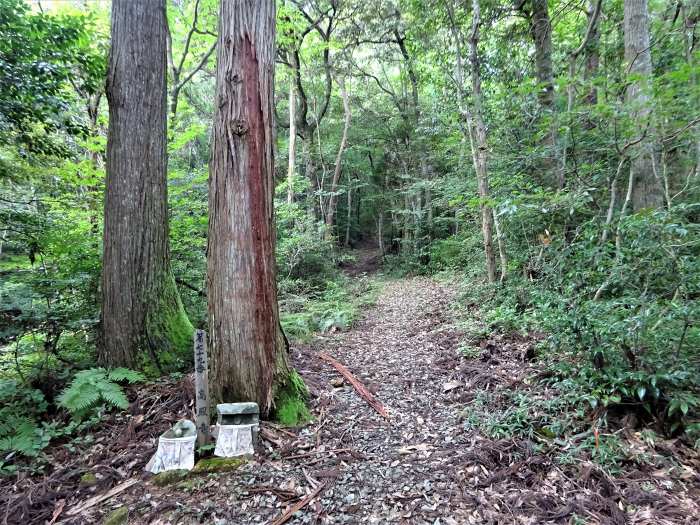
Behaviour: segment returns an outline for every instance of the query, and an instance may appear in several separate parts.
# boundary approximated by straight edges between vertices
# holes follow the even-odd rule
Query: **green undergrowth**
[[[523,371],[520,381],[513,385],[492,384],[474,391],[474,397],[464,406],[463,419],[466,428],[478,430],[495,439],[527,438],[541,448],[550,450],[562,464],[591,459],[613,473],[625,465],[666,461],[654,449],[654,444],[673,438],[679,438],[688,445],[698,447],[700,431],[697,421],[697,378],[691,375],[693,350],[681,339],[694,340],[696,336],[689,327],[683,337],[683,319],[688,313],[675,312],[676,305],[666,302],[642,305],[630,297],[592,301],[579,295],[570,300],[538,283],[515,277],[503,284],[489,285],[462,274],[447,272],[439,275],[443,280],[463,282],[455,314],[466,341],[458,349],[463,358],[477,362],[490,359],[480,343],[485,340],[497,347],[507,340],[526,341],[534,348],[534,356],[529,360],[496,354],[501,366]]]
[[[339,274],[335,280],[327,281],[322,289],[310,290],[297,290],[292,293],[282,294],[280,299],[281,313],[281,322],[284,330],[288,337],[307,342],[316,333],[325,333],[349,329],[366,307],[374,303],[381,289],[381,278],[357,278],[353,279]]]

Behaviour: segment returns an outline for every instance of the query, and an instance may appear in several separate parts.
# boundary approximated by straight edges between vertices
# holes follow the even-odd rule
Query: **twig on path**
[[[319,353],[319,358],[331,364],[354,388],[361,397],[373,408],[386,419],[390,420],[389,414],[384,407],[366,388],[349,370],[349,369],[333,358],[325,353]]]
[[[282,515],[271,523],[270,525],[281,525],[287,522],[294,514],[313,500],[317,497],[322,490],[326,488],[327,484],[323,483],[316,488],[308,495],[291,507]]]
[[[75,516],[95,505],[100,503],[106,500],[140,482],[137,478],[132,478],[116,486],[105,493],[88,499],[82,504],[75,507],[66,513],[67,516]]]

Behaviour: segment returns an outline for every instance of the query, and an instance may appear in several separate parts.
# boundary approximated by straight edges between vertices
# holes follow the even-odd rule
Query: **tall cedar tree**
[[[279,322],[274,251],[275,233],[273,218],[274,126],[275,0],[221,0],[220,8],[215,105],[209,185],[208,288],[212,394],[217,401],[257,401],[263,413],[271,412],[275,387],[285,382],[289,374],[284,338]]]
[[[102,328],[101,361],[110,366],[138,366],[143,363],[141,351],[161,369],[161,358],[185,351],[190,345],[192,328],[181,303],[170,268],[167,194],[166,121],[166,45],[165,0],[112,0],[111,32],[112,37],[107,80],[107,94],[109,105],[109,125],[107,146],[101,324]]]

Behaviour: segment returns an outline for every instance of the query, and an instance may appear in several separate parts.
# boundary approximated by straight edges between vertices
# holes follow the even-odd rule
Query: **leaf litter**
[[[491,336],[480,342],[481,355],[469,358],[458,353],[465,337],[451,322],[456,291],[427,277],[388,281],[376,303],[352,329],[315,338],[311,343],[292,348],[292,360],[309,387],[314,421],[304,428],[290,429],[263,422],[261,453],[235,471],[187,476],[169,485],[157,486],[142,468],[155,449],[158,436],[179,418],[193,416],[193,379],[169,380],[130,390],[130,413],[106,415],[92,441],[72,451],[58,443],[47,450],[52,466],[47,473],[1,480],[0,489],[0,523],[100,523],[114,511],[127,508],[129,524],[210,523],[220,524],[279,523],[307,524],[384,523],[447,525],[453,524],[542,523],[658,524],[697,523],[700,494],[697,453],[672,449],[681,463],[657,468],[629,463],[615,478],[587,458],[569,463],[559,462],[548,449],[528,438],[490,438],[464,421],[477,390],[501,391],[527,387],[526,377],[537,370],[528,359],[537,336]],[[318,357],[324,353],[344,367],[370,395],[364,397],[332,365]],[[366,401],[373,398],[391,416],[389,421]],[[93,473],[95,483],[83,483],[85,473]]]

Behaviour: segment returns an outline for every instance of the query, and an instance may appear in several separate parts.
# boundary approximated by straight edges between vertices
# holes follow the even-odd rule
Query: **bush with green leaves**
[[[549,371],[551,384],[563,392],[577,392],[566,398],[573,408],[582,401],[606,423],[605,414],[609,411],[619,414],[634,412],[639,424],[651,424],[667,435],[685,434],[692,440],[697,440],[700,414],[700,299],[700,230],[693,217],[697,212],[693,206],[678,206],[672,211],[644,211],[620,220],[618,248],[615,242],[616,230],[604,243],[601,239],[604,226],[598,219],[575,218],[582,222],[577,231],[567,235],[565,223],[572,215],[585,214],[585,199],[558,195],[551,206],[521,206],[503,219],[504,230],[511,232],[507,244],[512,265],[507,281],[502,284],[486,285],[467,279],[467,302],[481,306],[483,320],[490,330],[546,333],[548,338],[540,345],[538,354]],[[547,230],[549,237],[534,244],[535,232]],[[550,213],[565,204],[572,206],[570,213]],[[533,232],[528,242],[522,231]]]
[[[47,403],[41,391],[24,386],[20,382],[13,380],[1,380],[0,385],[0,454],[15,452],[23,455],[32,457],[38,455],[41,450],[47,446],[51,438],[51,434],[46,425],[39,424],[38,420],[45,412],[47,408]],[[2,458],[0,458],[0,469],[2,466]]]
[[[276,207],[277,223],[277,234],[276,255],[281,291],[297,291],[323,287],[325,283],[334,273],[336,265],[336,256],[333,243],[329,240],[324,239],[322,223],[310,217],[302,207],[296,204],[278,203]]]
[[[124,368],[117,368],[109,371],[103,368],[94,368],[78,372],[70,384],[63,392],[58,399],[58,404],[73,414],[77,419],[81,419],[97,408],[106,406],[122,409],[128,408],[129,402],[119,382],[135,383],[145,380],[144,376],[138,372]]]

